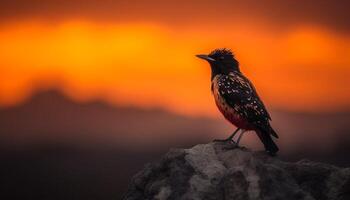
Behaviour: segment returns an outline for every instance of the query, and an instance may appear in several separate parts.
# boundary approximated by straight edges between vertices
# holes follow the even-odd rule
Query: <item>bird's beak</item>
[[[196,55],[196,57],[209,61],[214,61],[216,60],[212,58],[207,55],[203,54],[198,54],[200,55]]]

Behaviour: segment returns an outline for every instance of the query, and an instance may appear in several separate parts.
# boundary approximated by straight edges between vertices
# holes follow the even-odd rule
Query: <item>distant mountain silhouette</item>
[[[46,143],[58,143],[116,145],[128,148],[168,147],[189,141],[208,142],[214,138],[227,136],[234,128],[220,116],[216,119],[200,117],[197,118],[182,116],[159,109],[143,109],[135,107],[112,106],[101,101],[93,101],[85,103],[78,103],[66,97],[59,90],[48,90],[36,93],[24,103],[15,107],[5,108],[0,109],[0,141],[8,146],[15,145]],[[350,126],[350,112],[336,113],[298,113],[275,111],[272,115],[272,124],[281,135],[281,139],[277,141],[283,147],[281,152],[296,151],[328,151],[349,138]],[[246,134],[244,144],[256,146],[260,145],[254,134]],[[309,145],[311,140],[314,145]]]
[[[228,128],[224,121],[214,120],[206,118],[192,118],[178,115],[158,109],[144,109],[133,107],[112,106],[102,102],[96,101],[85,103],[77,103],[66,97],[60,92],[56,90],[48,90],[34,95],[24,103],[15,107],[6,108],[0,109],[0,139],[8,144],[17,145],[46,142],[63,143],[68,142],[114,144],[123,145],[128,147],[143,145],[163,145],[178,143],[180,139],[203,138],[202,141],[211,137],[218,131],[223,131]]]

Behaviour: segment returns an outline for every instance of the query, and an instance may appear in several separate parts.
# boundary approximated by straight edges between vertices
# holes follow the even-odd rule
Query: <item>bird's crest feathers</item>
[[[212,52],[208,55],[212,57],[216,57],[225,56],[234,57],[234,55],[230,49],[224,48],[218,48],[220,49],[216,49],[212,51]]]

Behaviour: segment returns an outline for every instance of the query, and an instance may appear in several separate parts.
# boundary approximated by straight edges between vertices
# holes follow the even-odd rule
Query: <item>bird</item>
[[[213,50],[210,54],[200,54],[196,56],[209,62],[211,70],[211,90],[215,100],[216,105],[223,116],[237,128],[227,139],[216,139],[215,142],[233,142],[235,146],[238,146],[243,134],[247,131],[254,131],[257,135],[263,144],[267,153],[273,156],[280,150],[272,138],[280,138],[270,124],[271,117],[251,81],[241,72],[239,63],[230,49],[222,48]],[[235,142],[233,139],[236,133],[241,130],[241,133]]]

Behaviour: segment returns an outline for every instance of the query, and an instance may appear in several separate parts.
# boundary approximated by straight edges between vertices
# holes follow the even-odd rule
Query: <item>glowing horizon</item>
[[[350,82],[348,78],[350,62],[349,36],[338,34],[322,28],[309,25],[301,26],[286,32],[279,33],[251,24],[242,25],[240,29],[232,28],[225,30],[225,34],[214,29],[205,30],[199,26],[177,32],[165,26],[147,23],[98,23],[80,20],[69,20],[53,25],[35,21],[1,24],[0,29],[0,105],[5,106],[19,104],[38,88],[58,87],[71,98],[80,101],[86,101],[90,99],[102,99],[112,104],[133,105],[144,107],[160,107],[175,112],[190,115],[215,115],[217,111],[210,93],[210,72],[208,64],[198,59],[194,55],[200,53],[209,53],[213,48],[224,47],[232,48],[241,64],[241,70],[252,80],[268,107],[302,111],[325,111],[350,107],[350,92],[348,86]]]

